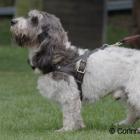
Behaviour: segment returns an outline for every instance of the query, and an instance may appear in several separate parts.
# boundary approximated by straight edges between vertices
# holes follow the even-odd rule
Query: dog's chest
[[[34,67],[33,60],[33,58],[39,50],[39,48],[35,47],[31,47],[33,48],[29,48],[28,51],[28,62],[30,66],[31,66],[34,71],[35,74],[41,74],[42,73],[39,69]]]
[[[35,55],[39,50],[40,49],[36,47],[32,47],[28,49],[28,59],[31,66],[33,66],[33,58]]]

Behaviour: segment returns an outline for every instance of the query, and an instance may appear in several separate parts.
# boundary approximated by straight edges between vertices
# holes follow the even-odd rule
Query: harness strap
[[[108,45],[109,44],[104,44],[103,46],[92,51],[87,51],[81,56],[79,57],[81,57],[80,61],[79,66],[76,71],[76,75],[75,76],[79,91],[80,91],[80,96],[81,102],[83,100],[82,87],[82,86],[84,75],[86,71],[86,66],[88,57],[92,54],[98,51],[98,50],[102,50],[106,48]]]
[[[80,60],[79,67],[76,72],[76,80],[78,87],[78,88],[80,92],[80,99],[82,100],[83,99],[82,90],[82,85],[81,87],[82,84],[85,72],[86,65],[87,61],[87,59],[82,60],[84,59]]]

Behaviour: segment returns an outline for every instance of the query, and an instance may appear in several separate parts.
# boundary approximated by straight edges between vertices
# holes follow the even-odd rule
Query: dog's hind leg
[[[134,109],[136,108],[134,108],[130,106],[129,105],[127,117],[125,120],[119,121],[121,122],[114,124],[116,125],[120,125],[118,126],[123,125],[131,125],[135,123],[139,118],[137,114],[137,111]]]
[[[129,73],[129,80],[126,84],[125,90],[127,94],[127,97],[126,102],[128,106],[128,113],[127,118],[119,123],[117,124],[122,125],[129,125],[133,124],[138,120],[140,115],[139,116],[140,108],[140,100],[139,102],[140,98],[140,67],[138,64],[135,68],[132,69],[134,70]]]

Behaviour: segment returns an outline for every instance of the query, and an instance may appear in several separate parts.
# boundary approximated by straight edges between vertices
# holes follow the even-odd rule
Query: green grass
[[[10,19],[5,18],[1,18],[0,21],[0,45],[6,45],[6,46],[10,44],[11,40],[11,36],[9,31],[10,25]]]
[[[2,23],[0,25],[2,27],[0,34],[1,37],[0,42],[5,45],[0,45],[0,140],[103,140],[131,140],[133,139],[138,140],[140,135],[135,135],[127,134],[123,135],[116,134],[112,135],[109,133],[109,129],[112,125],[114,123],[124,118],[126,114],[125,113],[123,105],[119,103],[112,100],[111,97],[106,97],[93,105],[94,104],[87,104],[83,106],[82,113],[86,127],[85,129],[74,132],[58,133],[54,132],[55,129],[62,127],[62,115],[59,107],[54,103],[42,97],[37,90],[36,87],[37,76],[34,75],[29,67],[26,62],[27,55],[27,51],[25,49],[17,48],[10,47],[9,43],[10,41],[9,33],[7,27],[5,31],[3,28],[9,25],[7,21],[4,27]],[[111,24],[108,29],[108,42],[115,42],[123,37],[127,35],[127,31],[114,27]],[[138,127],[140,123],[139,123],[133,127]]]

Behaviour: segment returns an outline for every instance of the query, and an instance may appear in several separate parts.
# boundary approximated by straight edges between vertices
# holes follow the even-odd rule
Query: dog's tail
[[[131,46],[129,47],[132,48],[140,49],[140,35],[132,35],[134,36],[125,37],[125,38],[121,40],[121,44],[122,43],[125,45]]]

